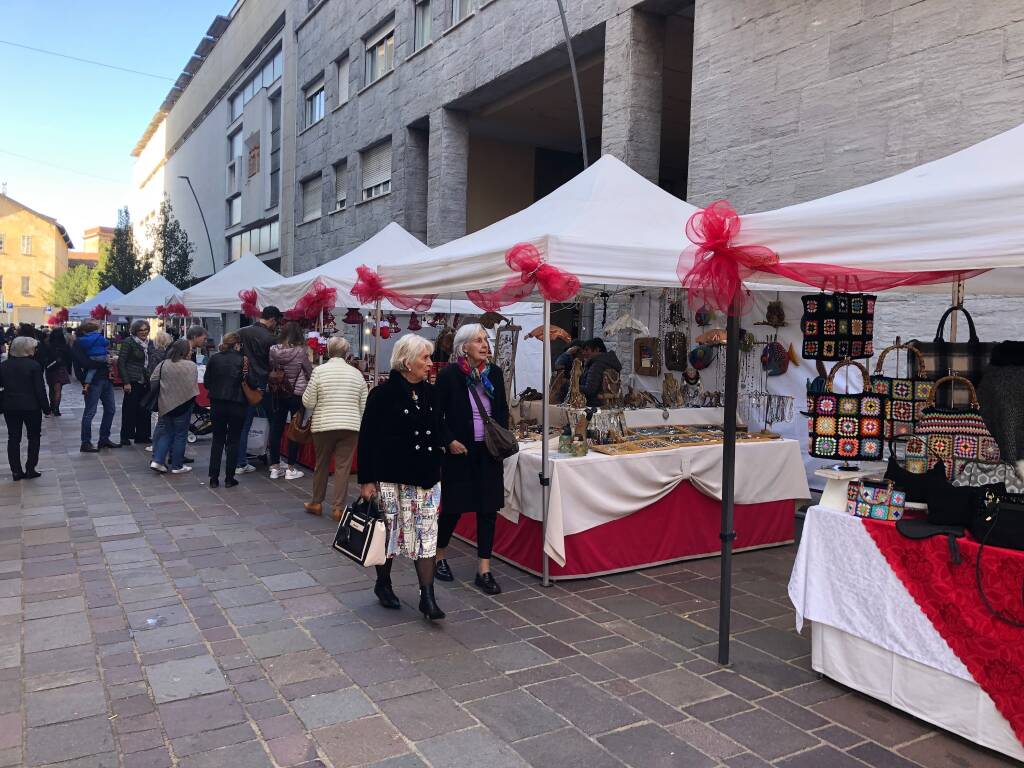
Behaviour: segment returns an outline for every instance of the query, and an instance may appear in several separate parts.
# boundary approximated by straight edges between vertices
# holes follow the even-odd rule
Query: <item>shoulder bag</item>
[[[978,508],[970,528],[972,536],[980,543],[975,564],[975,573],[977,586],[982,603],[993,617],[1005,623],[1018,628],[1024,628],[1024,619],[1014,617],[994,607],[986,594],[981,565],[983,552],[988,545],[1024,551],[1024,496],[1002,493],[994,489],[989,489],[979,496]],[[1024,583],[1021,583],[1021,594],[1024,594]]]
[[[485,409],[475,387],[468,385],[469,390],[476,403],[479,412],[484,422],[484,440],[487,451],[494,458],[501,461],[519,452],[519,442],[513,433],[495,422]]]
[[[809,440],[809,452],[811,456],[824,459],[878,461],[883,457],[882,421],[887,397],[870,391],[856,393],[838,394],[833,391],[834,380],[838,371],[846,367],[855,367],[862,373],[865,391],[869,384],[868,370],[858,362],[847,360],[834,366],[830,371],[823,394],[808,394]]]
[[[140,402],[142,408],[151,412],[156,412],[158,409],[160,389],[160,384],[162,377],[163,360],[158,365],[158,372],[157,380],[151,384],[149,389],[143,397]]]
[[[385,520],[374,498],[367,500],[359,498],[348,507],[343,516],[332,546],[337,551],[363,566],[367,567],[386,564],[387,528]]]
[[[243,357],[243,376],[241,386],[246,400],[249,405],[254,407],[259,405],[262,401],[263,397],[263,392],[258,389],[251,386],[248,382],[249,362],[248,357]]]
[[[926,458],[928,469],[941,459],[945,465],[948,481],[958,475],[966,462],[979,462],[987,464],[996,464],[1000,462],[999,448],[982,418],[974,386],[966,377],[954,375],[940,378],[935,382],[930,396],[915,427],[914,438],[908,443],[907,454],[909,460],[912,453],[924,452],[925,456],[913,456],[917,459]],[[943,384],[961,383],[967,391],[968,406],[964,409],[937,406],[935,402],[937,392]]]
[[[305,412],[300,410],[294,413],[286,428],[286,435],[287,439],[299,444],[308,444],[312,439],[311,423],[312,421],[312,410]]]
[[[876,297],[872,294],[839,292],[830,294],[822,293],[802,296],[803,312],[800,325],[803,334],[802,357],[806,359],[830,361],[841,361],[848,358],[870,358],[873,353],[873,319]]]
[[[910,372],[913,379],[937,379],[952,373],[967,379],[976,386],[981,382],[983,369],[987,365],[995,342],[980,342],[971,314],[961,304],[947,309],[940,319],[934,339],[930,342],[914,340],[907,343],[922,354],[912,360]],[[944,337],[945,325],[948,318],[955,311],[961,312],[967,320],[969,334],[967,342],[947,342]],[[947,407],[968,405],[967,393],[961,389],[944,393],[938,404]]]
[[[866,480],[849,482],[848,493],[847,510],[849,514],[866,518],[895,521],[902,518],[905,508],[906,495],[904,491],[896,489],[891,479],[881,482]]]
[[[884,422],[884,436],[887,440],[898,437],[913,434],[915,422],[920,416],[932,391],[933,381],[928,378],[923,356],[917,348],[907,344],[901,344],[898,337],[895,344],[884,349],[880,354],[870,381],[872,391],[887,397]],[[911,357],[916,360],[916,375],[908,372],[907,377],[900,377],[898,356],[899,350],[905,350],[908,355],[908,370]],[[884,374],[883,367],[887,354],[894,349],[897,353],[897,364],[895,375],[891,377]]]

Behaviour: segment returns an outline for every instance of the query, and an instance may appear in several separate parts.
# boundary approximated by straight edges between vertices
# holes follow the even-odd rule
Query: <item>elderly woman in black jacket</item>
[[[459,327],[454,340],[455,363],[440,372],[436,384],[443,437],[447,450],[442,469],[442,498],[439,525],[436,575],[441,581],[454,581],[454,576],[444,555],[461,513],[476,512],[478,565],[474,584],[486,594],[497,595],[502,591],[489,570],[498,509],[504,505],[503,462],[492,457],[484,445],[484,419],[480,409],[502,427],[508,428],[509,411],[503,375],[499,367],[489,362],[490,346],[486,330],[482,325],[472,324]]]
[[[122,445],[130,445],[133,440],[137,444],[150,445],[152,422],[150,409],[143,406],[143,401],[148,393],[150,376],[149,361],[152,345],[149,340],[150,326],[148,321],[139,319],[131,323],[129,335],[121,344],[117,363],[124,394],[121,411],[121,425],[120,440]]]
[[[224,335],[217,354],[212,356],[206,366],[204,380],[211,401],[212,439],[209,470],[209,482],[211,487],[218,487],[222,455],[227,451],[224,487],[233,487],[239,483],[235,478],[239,446],[239,439],[245,419],[248,405],[241,387],[243,372],[243,357],[240,350],[241,339],[238,333],[230,332]]]
[[[34,358],[39,342],[34,338],[22,336],[12,340],[9,356],[0,366],[0,408],[3,412],[8,432],[8,459],[14,481],[37,478],[41,476],[36,470],[40,451],[42,414],[49,414],[50,408],[43,379],[43,368]],[[23,428],[27,431],[28,443],[28,455],[23,470],[20,452]]]
[[[395,555],[405,555],[414,560],[420,588],[419,610],[429,620],[443,619],[445,615],[436,602],[433,587],[440,487],[440,472],[443,449],[434,389],[426,380],[431,368],[432,342],[412,333],[402,338],[393,349],[389,378],[371,390],[367,399],[358,437],[358,474],[361,496],[367,499],[376,494],[388,524],[387,564],[377,567],[376,595],[384,607],[398,609],[401,605],[392,588],[391,569]]]

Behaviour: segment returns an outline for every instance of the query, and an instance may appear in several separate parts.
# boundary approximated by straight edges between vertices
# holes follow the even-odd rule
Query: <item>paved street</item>
[[[542,589],[536,579],[501,565],[496,571],[505,593],[490,599],[472,588],[473,564],[466,547],[451,561],[460,583],[437,586],[448,620],[430,627],[416,614],[414,570],[405,560],[394,569],[403,611],[378,608],[368,573],[329,550],[334,524],[302,513],[310,478],[288,483],[252,473],[235,489],[211,490],[204,485],[207,443],[199,443],[195,474],[178,477],[157,476],[147,469],[147,454],[135,447],[88,456],[77,453],[80,397],[68,390],[64,418],[46,420],[41,480],[12,483],[5,467],[0,482],[0,766],[102,766],[114,768],[313,766],[386,766],[390,768],[527,765],[584,768],[691,766],[846,768],[854,766],[984,768],[1008,762],[824,680],[810,670],[808,638],[795,635],[786,588],[793,548],[737,555],[733,666],[724,670],[714,662],[718,560],[704,560]]]

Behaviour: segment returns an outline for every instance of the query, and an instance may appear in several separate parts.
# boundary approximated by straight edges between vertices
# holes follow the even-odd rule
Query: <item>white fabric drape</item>
[[[240,310],[239,292],[278,278],[278,274],[257,257],[251,254],[245,254],[240,258],[194,286],[182,292],[183,303],[192,311],[236,312]]]

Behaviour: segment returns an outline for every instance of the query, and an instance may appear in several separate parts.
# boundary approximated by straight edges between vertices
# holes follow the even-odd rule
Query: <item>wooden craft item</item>
[[[683,395],[679,381],[672,372],[666,372],[663,382],[662,393],[662,402],[666,408],[673,408],[682,407],[684,403]]]
[[[602,408],[617,408],[622,406],[621,381],[621,372],[609,368],[604,371],[602,379],[602,383],[598,398]]]
[[[565,403],[571,408],[586,408],[586,398],[581,391],[580,386],[582,375],[582,360],[576,359],[573,363],[570,377],[569,393]]]
[[[637,337],[634,341],[633,359],[634,363],[634,372],[639,375],[646,376],[660,376],[662,364],[661,343],[660,339],[653,337]]]

